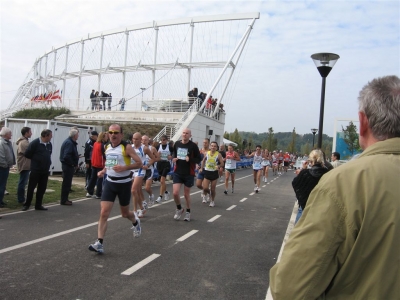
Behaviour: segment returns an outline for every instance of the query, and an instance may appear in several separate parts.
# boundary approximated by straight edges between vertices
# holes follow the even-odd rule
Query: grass
[[[20,209],[23,205],[18,204],[17,197],[17,189],[19,178],[19,173],[10,173],[8,179],[6,188],[10,195],[5,195],[3,200],[6,202],[7,206],[4,208],[0,209],[0,211]],[[61,189],[62,181],[55,180],[49,179],[47,186],[47,190],[54,190],[54,192],[46,192],[43,198],[43,204],[56,203],[60,202]],[[82,185],[73,184],[72,187],[73,192],[69,193],[69,200],[80,199],[85,197],[86,191]],[[32,202],[33,207],[36,200],[35,193]]]

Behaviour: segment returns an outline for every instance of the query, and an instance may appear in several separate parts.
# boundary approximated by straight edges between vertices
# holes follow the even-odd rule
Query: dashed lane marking
[[[193,230],[189,232],[178,239],[175,241],[180,242],[181,242],[185,240],[191,236],[197,233],[199,231],[197,230]]]
[[[249,194],[251,196],[255,194],[255,192],[253,192]]]
[[[160,254],[153,254],[148,257],[140,262],[136,264],[130,268],[121,273],[121,275],[130,275],[137,271],[141,268],[143,267],[157,258],[161,256]]]
[[[225,210],[231,210],[237,206],[238,205],[233,205],[228,208]]]
[[[247,198],[244,198],[239,201],[242,202],[243,202],[247,200]]]
[[[221,217],[221,215],[217,215],[207,221],[208,222],[213,222],[219,218]]]

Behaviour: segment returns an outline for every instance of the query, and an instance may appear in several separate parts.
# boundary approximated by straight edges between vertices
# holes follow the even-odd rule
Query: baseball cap
[[[92,131],[90,134],[90,136],[98,136],[98,135],[97,131]]]

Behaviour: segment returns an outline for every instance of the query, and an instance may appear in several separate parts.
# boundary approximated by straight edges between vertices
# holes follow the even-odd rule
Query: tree
[[[230,135],[227,131],[225,131],[223,136],[225,139],[229,139]]]
[[[342,125],[342,131],[344,134],[344,141],[347,145],[347,148],[351,154],[352,155],[353,155],[355,151],[360,151],[359,138],[356,125],[355,126],[351,120],[348,125],[344,129]]]
[[[266,140],[263,140],[262,144],[262,148],[264,149],[268,148],[268,145]]]
[[[274,132],[272,127],[271,126],[268,130],[268,136],[267,143],[269,151],[273,151],[275,149],[274,144]]]
[[[310,143],[308,142],[302,146],[301,149],[301,155],[309,155],[311,147]]]
[[[240,136],[237,128],[235,128],[235,131],[231,134],[230,135],[230,140],[238,144],[238,145],[240,148],[242,144],[242,140],[241,136]]]
[[[288,152],[293,153],[295,153],[296,139],[296,134],[295,127],[292,132],[291,141],[287,148]]]
[[[251,134],[248,141],[248,147],[250,150],[255,148],[255,146],[253,140],[253,135]]]

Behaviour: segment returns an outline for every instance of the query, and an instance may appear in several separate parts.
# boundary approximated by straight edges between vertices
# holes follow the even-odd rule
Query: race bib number
[[[186,148],[178,148],[177,151],[177,158],[180,160],[186,160],[186,157],[188,153],[188,149]]]
[[[118,164],[118,156],[116,155],[108,155],[106,156],[106,160],[105,164],[106,168],[110,169],[111,168]]]
[[[262,167],[260,163],[258,162],[253,164],[253,169],[261,169]]]
[[[161,152],[161,160],[168,160],[168,153],[164,152]]]

